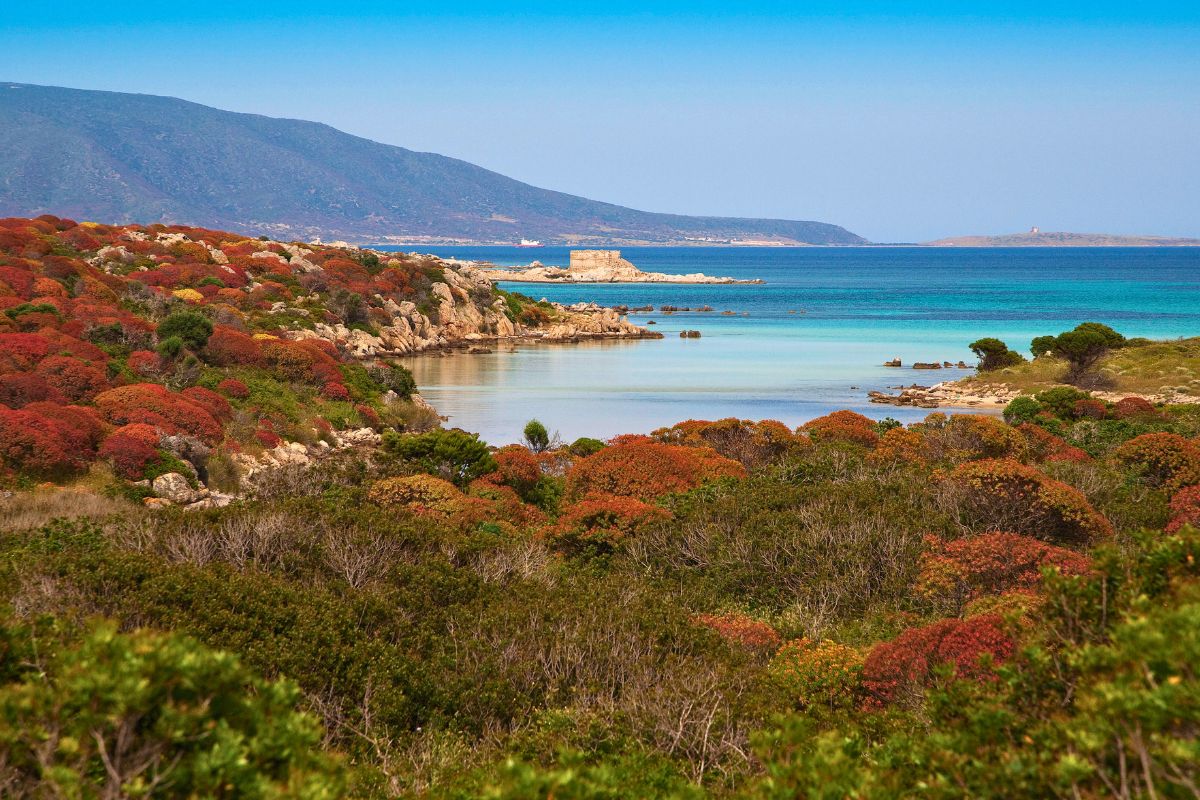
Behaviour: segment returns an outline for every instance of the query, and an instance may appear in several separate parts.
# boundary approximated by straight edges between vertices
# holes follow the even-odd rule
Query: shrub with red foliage
[[[252,337],[224,325],[215,325],[213,332],[208,340],[204,350],[205,360],[212,365],[225,367],[238,366],[257,366],[264,363],[259,342]]]
[[[927,597],[948,600],[960,605],[985,594],[998,594],[1013,590],[1035,590],[1041,583],[1041,568],[1052,567],[1066,575],[1080,575],[1089,571],[1091,563],[1087,556],[1068,549],[1048,544],[1035,538],[1018,534],[996,532],[950,541],[931,539],[929,548],[923,556],[921,570],[916,586],[918,593]]]
[[[107,428],[94,408],[75,405],[64,405],[58,402],[40,401],[28,404],[24,410],[35,413],[55,423],[58,427],[60,437],[70,448],[88,459],[95,450]]]
[[[147,468],[159,458],[158,444],[160,437],[155,427],[142,423],[135,423],[123,426],[105,439],[99,450],[100,457],[109,461],[119,476],[131,480],[137,480],[143,477]]]
[[[141,377],[154,377],[160,373],[162,364],[160,357],[157,353],[147,350],[137,350],[129,354],[126,363],[130,370]]]
[[[1151,486],[1162,487],[1171,493],[1187,485],[1200,484],[1200,449],[1193,442],[1179,435],[1170,433],[1148,433],[1136,437],[1122,444],[1114,453],[1116,460],[1125,467],[1135,469],[1143,480]]]
[[[1026,422],[1017,427],[1017,431],[1025,438],[1031,459],[1035,461],[1054,462],[1069,462],[1080,463],[1090,461],[1091,457],[1084,451],[1068,443],[1062,438],[1048,431],[1041,426]]]
[[[62,396],[55,390],[51,388],[43,376],[28,372],[15,372],[7,374],[0,375],[0,403],[14,409],[23,407],[28,404],[33,402],[50,400],[55,401],[63,401]]]
[[[245,399],[249,397],[250,393],[249,389],[245,383],[236,379],[228,378],[219,382],[216,389],[228,397],[239,399]]]
[[[1009,459],[1000,459],[965,463],[957,467],[949,477],[951,485],[960,492],[961,511],[967,522],[977,529],[1015,531],[1053,542],[1085,543],[1114,534],[1111,524],[1091,506],[1082,492],[1031,467]]]
[[[900,700],[907,694],[927,684],[936,666],[946,664],[953,666],[955,675],[962,679],[988,680],[994,677],[993,666],[1001,664],[1013,654],[1016,645],[1003,628],[1001,617],[994,615],[984,615],[963,620],[949,619],[906,631],[894,640],[877,645],[866,658],[862,673],[862,686],[876,702],[884,704]]]
[[[228,401],[219,394],[207,388],[198,386],[182,389],[181,394],[185,397],[206,409],[217,420],[228,420],[232,415],[233,411]]]
[[[722,456],[736,460],[748,467],[755,467],[774,462],[811,446],[811,442],[806,438],[798,435],[782,423],[774,420],[750,421],[730,417],[716,421],[690,420],[654,432],[654,438],[665,443],[693,446],[709,446]]]
[[[70,402],[88,402],[109,385],[105,374],[99,369],[76,358],[65,356],[49,356],[41,361],[36,368],[36,373],[42,376],[48,384]]]
[[[16,410],[0,407],[0,464],[10,469],[41,477],[59,477],[79,469],[86,465],[86,454],[73,444],[69,427],[61,422],[50,419],[38,413],[24,409]]]
[[[338,401],[346,401],[350,400],[350,394],[346,386],[341,383],[331,382],[325,384],[321,391],[321,395],[327,399]]]
[[[627,537],[635,534],[652,522],[670,519],[671,515],[666,510],[630,497],[591,493],[564,508],[557,523],[549,533],[556,548],[566,551],[575,551],[586,545],[599,546],[611,548]]]
[[[1101,420],[1107,418],[1108,414],[1108,407],[1103,401],[1095,399],[1090,398],[1077,400],[1074,404],[1073,409],[1073,416],[1078,419],[1086,419]]]
[[[182,394],[174,393],[159,385],[143,383],[110,389],[98,395],[94,401],[97,408],[103,418],[116,425],[124,425],[138,422],[153,425],[170,434],[185,433],[195,436],[210,444],[218,443],[223,436],[222,425],[207,409]]]
[[[1188,486],[1175,493],[1170,502],[1169,509],[1172,518],[1164,530],[1168,533],[1175,533],[1186,524],[1195,527],[1200,526],[1200,486]]]
[[[27,333],[0,333],[0,373],[28,371],[54,350],[52,341],[43,335]]]
[[[494,459],[497,465],[497,471],[485,477],[489,482],[508,486],[515,490],[518,495],[525,496],[534,486],[542,476],[541,463],[536,455],[522,445],[510,445],[501,448],[495,452]]]
[[[355,410],[364,426],[379,430],[382,426],[382,421],[375,409],[370,406],[363,404],[355,405]]]
[[[778,632],[769,624],[740,613],[697,614],[692,617],[693,622],[713,630],[725,641],[752,650],[776,650],[780,645],[782,640]]]
[[[686,491],[707,481],[723,477],[745,477],[745,469],[738,462],[722,457],[710,448],[667,445],[644,438],[639,440],[617,442],[591,456],[575,462],[567,476],[567,495],[572,498],[582,498],[589,493],[596,493],[651,500],[668,493]]]
[[[1161,416],[1153,404],[1144,398],[1132,396],[1121,399],[1113,405],[1113,415],[1118,419],[1152,419]]]

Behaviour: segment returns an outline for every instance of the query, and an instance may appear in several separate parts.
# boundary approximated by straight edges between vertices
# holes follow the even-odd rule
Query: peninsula
[[[571,250],[569,267],[546,266],[537,261],[525,268],[481,268],[483,275],[492,280],[501,281],[538,283],[669,283],[692,284],[762,284],[762,279],[742,280],[729,277],[716,277],[695,273],[681,275],[642,271],[626,259],[622,258],[620,250]]]
[[[1043,232],[1035,228],[1027,232],[1021,233],[994,235],[970,235],[946,238],[924,243],[924,246],[946,247],[1159,247],[1200,246],[1200,239],[1144,235],[1126,235],[1095,233]]]

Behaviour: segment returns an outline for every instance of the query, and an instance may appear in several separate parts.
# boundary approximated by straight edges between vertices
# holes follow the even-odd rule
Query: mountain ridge
[[[495,243],[530,237],[561,245],[693,243],[862,244],[866,240],[834,224],[791,220],[689,216],[641,211],[532,186],[461,160],[372,141],[317,122],[226,111],[174,97],[0,82],[0,215],[33,216],[44,213],[114,221],[181,223],[293,238],[333,237],[362,242]]]

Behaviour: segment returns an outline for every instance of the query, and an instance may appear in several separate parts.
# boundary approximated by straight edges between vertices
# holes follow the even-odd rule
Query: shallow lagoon
[[[967,344],[990,334],[1024,349],[1035,335],[1057,332],[1089,319],[1104,322],[1131,336],[1170,337],[1200,335],[1200,248],[1038,248],[940,249],[918,248],[624,248],[624,255],[644,270],[764,278],[764,285],[700,285],[628,284],[581,285],[503,284],[504,288],[561,302],[592,301],[607,305],[713,306],[714,313],[632,314],[638,325],[653,319],[664,340],[543,345],[499,346],[493,354],[424,356],[407,360],[423,393],[454,425],[478,432],[492,444],[516,441],[525,421],[535,416],[567,438],[647,431],[687,418],[774,418],[795,425],[838,408],[851,408],[878,418],[919,419],[929,412],[868,404],[866,391],[913,383],[927,384],[968,374],[959,370],[920,371],[883,368],[882,362],[898,355],[904,362],[973,359]],[[567,249],[438,248],[435,254],[518,265],[537,259],[548,264],[566,264]],[[701,330],[703,338],[684,340],[677,335],[682,328]]]

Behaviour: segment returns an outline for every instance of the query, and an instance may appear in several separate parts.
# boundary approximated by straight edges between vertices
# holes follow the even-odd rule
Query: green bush
[[[192,350],[199,350],[206,344],[213,331],[213,324],[208,318],[195,311],[186,310],[173,312],[160,323],[157,328],[157,335],[160,342],[168,339],[177,338],[185,345]]]

